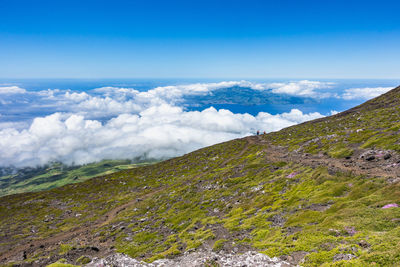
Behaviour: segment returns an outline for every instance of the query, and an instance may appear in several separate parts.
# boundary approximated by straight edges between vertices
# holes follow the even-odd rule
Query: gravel
[[[257,252],[251,251],[242,254],[218,253],[206,251],[200,251],[196,252],[186,253],[174,259],[165,259],[157,260],[151,263],[146,263],[129,257],[129,256],[122,254],[114,254],[103,259],[95,258],[90,263],[84,266],[91,267],[106,267],[110,266],[123,267],[180,267],[196,267],[205,266],[205,263],[212,264],[217,266],[248,267],[286,267],[295,266],[276,258],[271,258],[266,255]]]

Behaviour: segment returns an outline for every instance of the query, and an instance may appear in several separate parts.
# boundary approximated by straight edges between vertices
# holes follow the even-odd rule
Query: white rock
[[[253,251],[249,251],[243,254],[217,253],[209,251],[197,251],[199,252],[186,253],[174,259],[163,259],[157,260],[151,263],[146,263],[129,257],[123,254],[115,254],[102,259],[95,258],[90,263],[84,266],[93,267],[101,266],[104,267],[112,266],[121,267],[126,267],[130,266],[135,267],[196,267],[204,266],[204,263],[208,262],[209,263],[214,262],[223,267],[240,267],[244,266],[251,267],[288,267],[292,265],[275,257],[271,258],[264,254]]]

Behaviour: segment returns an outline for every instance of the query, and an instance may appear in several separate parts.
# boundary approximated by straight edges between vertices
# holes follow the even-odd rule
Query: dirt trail
[[[6,263],[9,259],[18,255],[22,255],[24,252],[29,253],[33,252],[38,249],[43,249],[61,242],[70,240],[84,233],[90,235],[93,230],[106,225],[116,218],[119,213],[137,203],[137,198],[136,198],[128,202],[109,211],[105,214],[99,219],[93,223],[89,225],[84,225],[73,229],[44,239],[36,240],[31,241],[26,244],[14,247],[8,251],[4,252],[1,256],[0,263]],[[251,139],[247,139],[248,142],[242,150],[235,156],[227,159],[220,164],[219,164],[217,168],[224,166],[233,160],[241,157],[248,149],[250,144],[256,143]],[[143,195],[137,197],[142,199],[150,197],[159,192],[165,189],[165,186],[159,189]],[[214,169],[210,169],[195,176],[194,178],[200,178],[210,173]]]
[[[324,166],[333,172],[342,172],[351,173],[354,175],[364,175],[370,177],[380,177],[389,178],[397,181],[400,177],[400,164],[398,164],[400,156],[393,152],[392,151],[390,159],[377,158],[371,161],[361,158],[360,155],[367,151],[362,149],[355,150],[354,154],[349,158],[332,158],[327,155],[321,154],[313,154],[288,151],[285,147],[273,145],[265,140],[259,141],[262,139],[253,139],[253,141],[261,146],[265,146],[263,149],[266,159],[273,162],[283,161],[292,162],[309,166],[314,168],[320,166]]]

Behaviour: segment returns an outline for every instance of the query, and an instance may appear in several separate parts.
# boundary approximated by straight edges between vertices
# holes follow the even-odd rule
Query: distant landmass
[[[314,99],[309,97],[299,97],[282,94],[273,93],[269,90],[254,90],[254,89],[236,86],[228,88],[222,88],[211,92],[205,95],[189,95],[184,97],[184,103],[191,106],[199,106],[221,104],[244,105],[252,106],[261,105],[275,105],[290,104],[294,105],[299,104],[309,104],[318,102]]]

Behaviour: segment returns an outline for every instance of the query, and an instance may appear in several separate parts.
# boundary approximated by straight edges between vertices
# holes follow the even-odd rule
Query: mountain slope
[[[14,195],[2,197],[0,203],[0,263],[31,263],[45,265],[63,258],[70,263],[82,263],[83,257],[103,257],[119,251],[141,260],[152,261],[166,257],[173,258],[187,251],[218,251],[234,253],[256,250],[271,256],[278,256],[292,264],[338,266],[345,263],[360,266],[372,265],[393,266],[400,262],[400,208],[396,207],[400,202],[400,142],[400,86],[388,93],[343,113],[290,127],[274,133],[234,140],[196,151],[189,154],[150,166],[127,170],[47,191]]]
[[[153,163],[152,162],[144,163],[133,163],[129,160],[102,160],[104,161],[78,166],[67,166],[61,163],[54,163],[47,166],[32,168],[25,168],[17,170],[9,169],[3,170],[3,173],[8,171],[11,174],[0,176],[0,197],[5,195],[28,192],[32,192],[46,190],[62,186],[68,184],[81,182],[94,177],[111,173],[125,169],[133,168]]]

